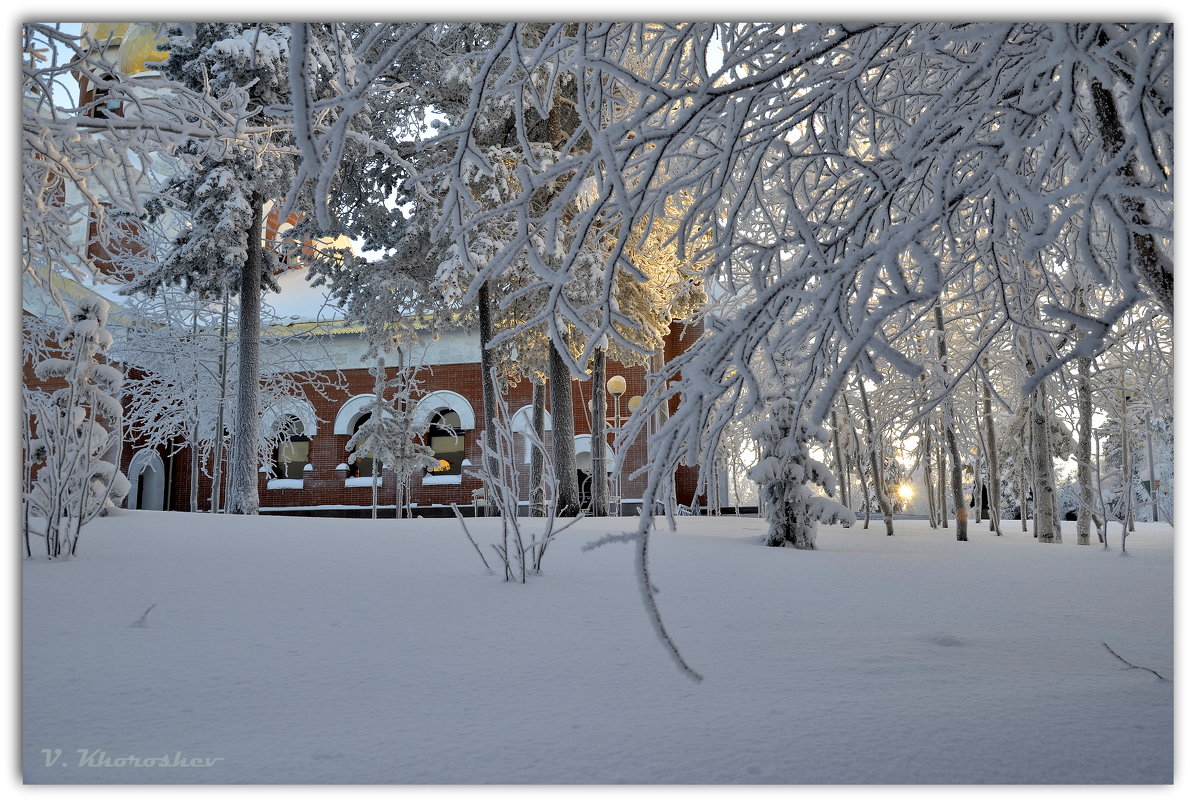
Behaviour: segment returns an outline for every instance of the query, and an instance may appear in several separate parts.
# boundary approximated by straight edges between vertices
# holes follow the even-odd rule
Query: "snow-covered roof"
[[[276,319],[287,322],[328,322],[342,320],[344,315],[343,310],[331,303],[327,286],[312,286],[308,279],[309,268],[294,268],[286,271],[275,278],[280,288],[280,293],[266,292],[262,300],[273,310]]]

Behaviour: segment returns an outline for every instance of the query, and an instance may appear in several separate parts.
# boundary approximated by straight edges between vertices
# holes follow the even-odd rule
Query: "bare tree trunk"
[[[1148,488],[1151,506],[1151,522],[1158,522],[1157,496],[1156,491],[1157,481],[1153,457],[1151,415],[1147,415],[1145,427],[1147,456],[1149,477]]]
[[[933,446],[929,421],[923,421],[922,445],[924,473],[924,482],[926,491],[929,521],[931,528],[937,528],[938,522],[932,467],[933,457]]]
[[[193,513],[198,511],[200,462],[200,450],[198,445],[199,433],[199,422],[196,418],[191,434],[191,451],[190,466],[191,470],[189,500],[189,511]]]
[[[1077,543],[1081,545],[1089,545],[1090,526],[1094,517],[1091,461],[1092,417],[1093,413],[1090,378],[1090,373],[1092,361],[1090,357],[1082,357],[1077,360],[1078,372],[1076,386],[1079,414],[1078,430],[1077,479],[1079,485],[1080,501],[1076,525]]]
[[[200,450],[198,446],[200,431],[200,412],[197,387],[198,383],[198,363],[192,365],[196,371],[193,377],[195,389],[194,394],[194,417],[191,435],[191,465],[189,512],[195,513],[198,509],[200,460]],[[196,296],[192,308],[191,341],[197,344],[198,334],[198,301]]]
[[[226,289],[223,293],[220,330],[221,344],[221,352],[219,364],[220,389],[215,430],[213,440],[214,445],[213,450],[214,455],[211,500],[211,513],[219,513],[221,506],[221,488],[223,477],[224,433],[226,405],[226,390],[228,367],[228,355],[230,340],[228,334],[229,298]]]
[[[1100,438],[1097,431],[1094,435],[1095,443],[1095,473],[1096,485],[1102,521],[1102,528],[1096,527],[1100,543],[1107,549],[1108,545],[1107,538],[1107,524],[1108,518],[1105,498],[1102,485],[1103,480],[1102,473],[1102,459]]]
[[[954,428],[954,405],[948,380],[947,351],[941,304],[935,306],[935,321],[938,334],[938,347],[941,370],[947,393],[942,402],[943,432],[951,460],[951,477],[953,498],[955,506],[956,541],[967,541],[967,510],[963,499],[962,476],[962,463]]]
[[[544,490],[542,485],[545,455],[539,447],[533,446],[530,450],[530,482],[529,493],[530,515],[536,517],[542,517],[546,515],[544,496]],[[534,382],[532,388],[532,424],[538,442],[545,444],[545,423],[546,387],[544,383]]]
[[[1052,452],[1048,430],[1049,416],[1044,382],[1032,396],[1031,423],[1032,432],[1031,436],[1034,472],[1034,534],[1040,543],[1061,543],[1060,529],[1056,520],[1054,499],[1055,489]]]
[[[854,475],[855,469],[852,454],[849,448],[844,451],[843,457],[844,461],[844,479],[847,495],[847,500],[846,504],[849,509],[853,509],[854,495],[853,491],[854,485]]]
[[[863,465],[862,455],[857,455],[856,470],[858,474],[858,482],[863,495],[864,521],[863,529],[868,530],[871,520],[871,505],[872,493],[868,485],[866,474]],[[846,417],[850,422],[853,418],[845,391],[841,396],[844,406]],[[857,453],[859,448],[859,441],[858,432],[852,424],[851,429],[856,445]]]
[[[1128,417],[1128,398],[1126,386],[1121,386],[1122,409],[1121,422],[1122,458],[1122,490],[1124,494],[1125,510],[1123,525],[1128,532],[1134,532],[1133,509],[1132,474],[1132,462],[1130,456],[1129,432],[1130,424]]]
[[[477,295],[480,347],[481,351],[481,376],[483,429],[482,434],[488,447],[487,455],[483,456],[485,473],[490,476],[498,474],[499,467],[495,462],[495,443],[491,438],[495,429],[496,386],[493,371],[496,366],[494,357],[489,346],[493,335],[492,314],[492,300],[488,283],[485,281],[479,288]],[[503,515],[505,511],[500,508],[500,500],[489,488],[486,499],[490,509],[495,509],[497,514]]]
[[[992,414],[991,391],[990,380],[986,374],[988,359],[984,357],[983,364],[985,371],[982,384],[983,396],[983,413],[986,433],[985,437],[988,465],[988,484],[990,529],[998,536],[1002,536],[1000,521],[1001,478],[994,420]]]
[[[982,499],[984,484],[982,475],[983,469],[982,456],[982,452],[977,450],[974,457],[973,470],[972,504],[974,511],[974,522],[978,523],[982,522]]]
[[[865,423],[868,439],[869,460],[873,476],[873,488],[884,519],[887,536],[894,536],[892,505],[885,491],[883,476],[883,467],[880,463],[877,447],[878,446],[870,403],[862,378],[857,375],[856,382],[859,390],[865,418]]]
[[[258,191],[252,194],[253,216],[247,239],[247,255],[241,275],[238,344],[238,400],[230,470],[229,513],[257,515],[259,506],[257,451],[259,424],[260,369],[259,364],[261,296],[263,200]]]
[[[1022,532],[1028,532],[1027,515],[1028,517],[1028,508],[1027,497],[1031,488],[1027,481],[1026,463],[1028,459],[1028,455],[1024,448],[1022,450],[1021,462],[1018,469],[1018,482],[1020,501],[1020,516]]]
[[[592,503],[591,512],[593,516],[608,516],[607,449],[606,422],[607,418],[606,379],[606,352],[601,348],[595,351],[593,359],[592,379],[591,468]]]
[[[843,479],[845,471],[840,440],[839,424],[836,410],[832,407],[830,415],[835,466],[838,481],[840,502],[850,508],[848,487]]]
[[[578,514],[580,507],[575,454],[573,402],[571,376],[556,344],[550,341],[549,364],[553,429],[553,442],[554,464],[559,485],[556,500],[558,517],[570,517]]]
[[[941,441],[938,445],[938,464],[937,487],[937,495],[940,519],[942,528],[949,528],[949,513],[945,490],[945,479],[947,468],[947,462],[945,449]]]

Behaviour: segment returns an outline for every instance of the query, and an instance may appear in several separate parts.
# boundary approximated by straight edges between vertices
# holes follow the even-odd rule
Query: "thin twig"
[[[149,613],[158,603],[154,603],[148,607],[138,620],[131,624],[131,627],[143,628],[147,628],[147,617]]]
[[[1145,670],[1151,673],[1160,680],[1167,681],[1167,680],[1153,669],[1136,665],[1126,660],[1117,653],[1104,641],[1103,645],[1110,653],[1127,666],[1125,669],[1138,669]]]
[[[466,536],[475,549],[489,573],[491,574],[492,570],[481,550],[470,534],[463,517],[457,505],[452,502],[451,507],[459,521]]]

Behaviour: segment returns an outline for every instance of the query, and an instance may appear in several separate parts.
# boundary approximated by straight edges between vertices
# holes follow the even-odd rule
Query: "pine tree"
[[[795,404],[791,399],[782,397],[773,402],[769,419],[757,424],[752,433],[761,445],[761,460],[749,475],[762,486],[765,515],[770,525],[765,544],[776,547],[786,546],[801,549],[814,549],[818,522],[851,524],[855,519],[851,511],[831,499],[814,493],[813,486],[817,485],[832,495],[835,490],[835,478],[825,465],[810,456],[809,445],[816,440],[826,442],[825,430],[812,428],[799,418]]]
[[[221,153],[214,152],[204,143],[191,143],[182,150],[185,165],[169,185],[163,198],[149,205],[151,214],[162,217],[168,208],[183,223],[159,269],[136,281],[130,289],[151,291],[162,282],[184,284],[190,291],[218,296],[226,292],[239,297],[237,411],[232,446],[229,512],[255,515],[259,505],[256,455],[260,412],[260,339],[261,297],[265,287],[278,290],[273,276],[279,269],[276,254],[262,246],[265,203],[287,196],[293,183],[295,164],[282,150],[288,135],[279,130],[229,143]],[[160,67],[163,74],[194,91],[223,92],[235,87],[248,87],[252,107],[258,110],[252,122],[265,128],[280,121],[270,111],[288,100],[288,26],[269,23],[197,23],[169,26],[165,47],[170,56]]]

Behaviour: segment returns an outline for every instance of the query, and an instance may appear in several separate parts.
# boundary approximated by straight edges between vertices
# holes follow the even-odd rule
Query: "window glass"
[[[439,462],[439,468],[430,472],[436,475],[460,475],[462,471],[462,464],[465,447],[464,433],[460,428],[461,422],[458,414],[452,410],[444,410],[435,414],[431,421],[428,433],[428,443]]]
[[[309,437],[305,436],[303,423],[296,416],[286,415],[279,424],[282,437],[274,451],[274,478],[304,479],[305,468],[309,461]]]
[[[358,452],[353,463],[349,463],[349,476],[354,477],[370,477],[374,475],[379,476],[383,474],[383,464],[370,453]],[[371,417],[371,413],[362,415],[353,427],[353,433],[357,432]]]

